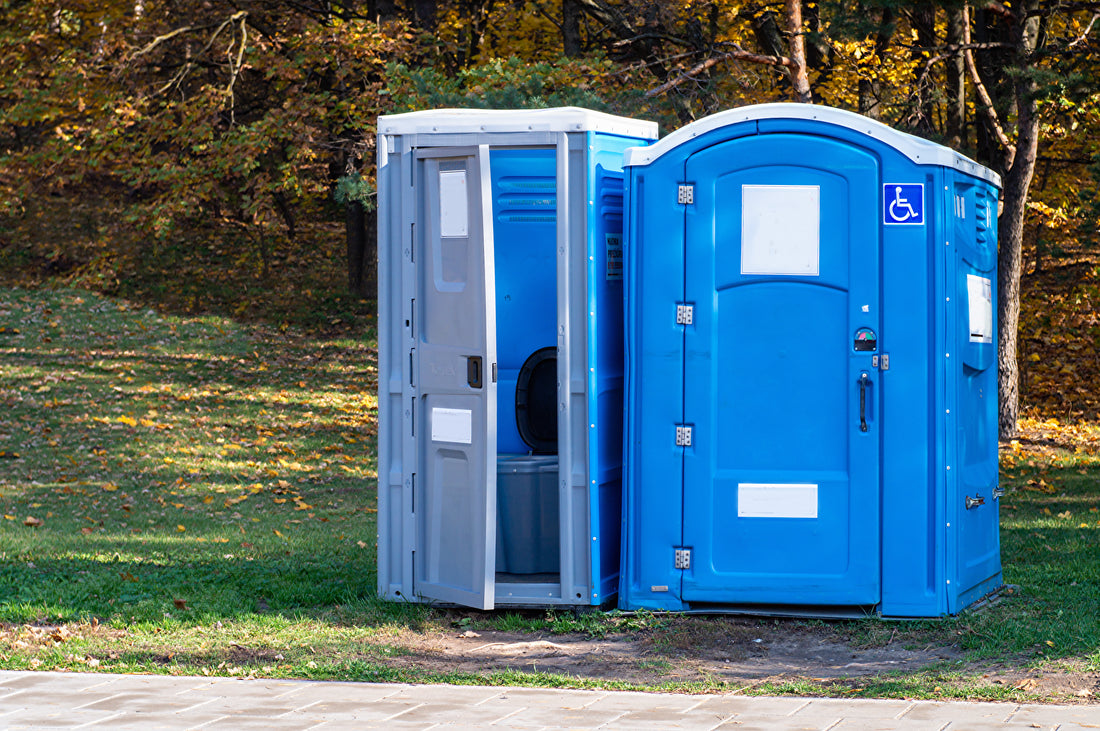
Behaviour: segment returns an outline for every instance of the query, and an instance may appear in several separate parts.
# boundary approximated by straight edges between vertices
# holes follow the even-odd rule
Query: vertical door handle
[[[483,360],[481,356],[467,356],[467,379],[468,385],[474,388],[482,388],[483,384]]]
[[[866,418],[866,390],[869,384],[868,374],[864,371],[861,375],[859,383],[860,392],[859,399],[860,423],[860,428],[861,432],[867,432],[869,428]]]

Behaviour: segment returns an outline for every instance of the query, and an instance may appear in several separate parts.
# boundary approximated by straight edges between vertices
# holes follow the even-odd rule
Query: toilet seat
[[[516,387],[516,424],[520,437],[535,453],[552,454],[557,452],[557,383],[556,346],[540,348],[529,356],[519,371]]]

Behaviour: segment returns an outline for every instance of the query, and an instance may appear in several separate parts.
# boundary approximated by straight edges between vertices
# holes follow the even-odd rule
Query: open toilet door
[[[415,396],[413,432],[423,474],[414,477],[415,553],[415,591],[426,598],[484,609],[493,609],[495,588],[497,407],[494,257],[489,180],[489,146],[426,149],[416,153],[414,239],[418,266],[420,299],[412,308],[416,346],[411,358]]]

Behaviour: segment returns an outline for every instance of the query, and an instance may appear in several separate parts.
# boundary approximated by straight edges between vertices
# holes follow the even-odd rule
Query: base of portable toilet
[[[623,314],[622,267],[623,150],[654,140],[657,125],[574,108],[520,111],[440,110],[380,117],[378,125],[379,385],[379,509],[378,580],[380,594],[393,600],[493,607],[601,606],[614,601],[618,587],[621,511]],[[554,398],[531,398],[549,384]],[[547,414],[556,415],[556,438],[549,432]]]
[[[560,526],[558,484],[558,458],[553,455],[521,455],[499,457],[497,463],[497,538],[496,571],[500,574],[532,575],[537,574],[557,574],[560,570]]]
[[[732,609],[820,616],[874,612],[893,617],[933,617],[956,613],[1001,585],[998,505],[996,328],[996,222],[999,176],[950,150],[849,112],[814,105],[770,104],[731,110],[692,123],[650,147],[627,151],[626,283],[627,360],[622,609],[683,610]]]

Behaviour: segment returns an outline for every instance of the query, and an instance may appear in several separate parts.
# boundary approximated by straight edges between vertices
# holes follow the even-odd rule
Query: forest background
[[[1001,433],[1012,437],[1021,412],[1074,424],[1100,421],[1100,358],[1097,354],[1100,214],[1100,48],[1097,43],[1099,3],[1034,0],[1006,3],[858,1],[658,2],[651,0],[202,0],[0,0],[0,281],[21,285],[57,281],[186,313],[214,312],[291,327],[353,331],[370,325],[374,307],[374,132],[377,115],[437,107],[526,108],[572,104],[660,122],[662,134],[721,109],[768,101],[814,102],[849,109],[960,150],[1004,176],[1000,221]]]

